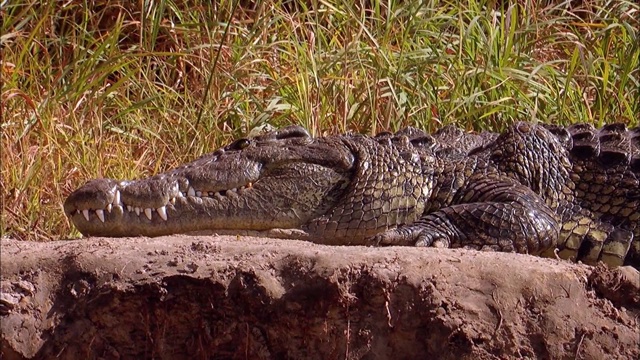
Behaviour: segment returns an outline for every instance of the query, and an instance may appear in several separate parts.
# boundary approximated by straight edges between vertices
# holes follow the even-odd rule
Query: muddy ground
[[[156,238],[102,239],[41,243],[1,240],[2,295],[0,305],[2,359],[44,358],[247,359],[403,359],[414,358],[460,359],[640,359],[640,274],[630,267],[612,270],[523,255],[440,249],[342,247],[323,246],[297,241],[244,237],[178,236]]]

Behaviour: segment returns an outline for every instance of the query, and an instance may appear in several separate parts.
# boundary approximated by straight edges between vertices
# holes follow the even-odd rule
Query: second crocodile
[[[640,269],[640,128],[628,129],[623,124],[612,124],[599,129],[583,124],[568,127],[546,126],[521,122],[501,134],[470,135],[454,128],[446,128],[432,136],[412,128],[373,137],[358,135],[341,135],[313,138],[302,127],[292,126],[252,138],[243,138],[181,167],[145,179],[130,181],[99,179],[91,181],[72,193],[64,204],[66,214],[82,234],[97,236],[156,236],[177,233],[263,231],[294,228],[294,237],[326,244],[406,245],[468,248],[564,257],[589,263],[602,261],[612,266],[631,265]]]

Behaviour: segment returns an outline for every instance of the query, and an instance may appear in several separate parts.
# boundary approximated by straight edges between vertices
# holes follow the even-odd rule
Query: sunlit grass
[[[521,1],[511,4],[492,1],[366,1],[364,7],[349,1],[297,1],[295,7],[284,1],[258,1],[251,5],[229,1],[208,2],[192,1],[122,2],[118,1],[56,2],[14,1],[2,3],[0,42],[2,52],[1,75],[2,146],[1,151],[2,235],[31,240],[77,237],[64,216],[61,204],[68,193],[91,177],[136,178],[163,171],[208,152],[235,137],[252,134],[264,128],[294,123],[303,125],[316,135],[352,131],[371,134],[410,125],[432,130],[451,122],[467,129],[499,129],[520,120],[560,123],[585,122],[600,124],[617,121],[637,126],[640,115],[639,27],[640,8],[634,1],[585,1],[582,7],[571,8],[569,2]]]

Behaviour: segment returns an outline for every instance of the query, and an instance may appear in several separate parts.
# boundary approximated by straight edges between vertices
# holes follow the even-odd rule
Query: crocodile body
[[[451,126],[431,135],[413,128],[371,137],[360,135],[341,135],[312,138],[302,127],[292,126],[249,139],[241,139],[181,167],[149,178],[133,181],[93,180],[71,194],[64,204],[66,214],[83,234],[101,236],[155,236],[175,233],[262,231],[277,229],[297,229],[296,237],[320,243],[346,245],[405,245],[465,248],[525,253],[566,258],[592,264],[601,261],[613,266],[630,265],[640,269],[640,128],[629,129],[618,123],[598,129],[582,124],[565,127],[539,125],[521,122],[502,133],[469,134]]]

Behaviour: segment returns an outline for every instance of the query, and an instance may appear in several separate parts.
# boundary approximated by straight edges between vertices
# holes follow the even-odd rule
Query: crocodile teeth
[[[156,210],[159,216],[165,221],[167,221],[168,218],[167,217],[166,207],[164,206],[157,208]]]
[[[131,205],[127,205],[127,211],[132,212],[134,210],[132,206]]]
[[[88,222],[89,220],[89,211],[88,209],[84,209],[83,211],[82,209],[82,213],[84,217]]]
[[[252,182],[248,182],[248,184],[244,187],[248,188],[252,188],[253,185]]]
[[[195,189],[193,187],[189,187],[187,192],[187,196],[195,196],[196,194]]]
[[[136,215],[137,215],[139,216],[141,212],[141,208],[137,207],[134,208]]]
[[[196,191],[195,195],[198,197],[202,197],[202,192],[200,191]]]
[[[174,197],[170,199],[171,204],[174,204],[174,206],[176,202],[176,198]]]
[[[106,210],[110,213],[111,213],[113,206],[112,204],[108,204],[106,208]],[[117,203],[116,205],[118,205]]]
[[[97,209],[99,210],[95,210],[97,216],[100,220],[100,221],[104,223],[105,222],[104,211],[105,210]]]
[[[152,209],[150,208],[146,208],[145,207],[144,212],[146,216],[149,220],[152,220]]]

